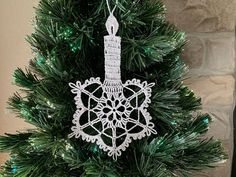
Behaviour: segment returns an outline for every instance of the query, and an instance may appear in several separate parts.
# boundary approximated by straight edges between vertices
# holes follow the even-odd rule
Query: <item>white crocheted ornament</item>
[[[154,125],[151,121],[151,117],[147,110],[148,106],[151,102],[150,98],[152,92],[151,87],[154,86],[154,83],[149,84],[136,79],[126,81],[123,85],[121,78],[120,68],[121,60],[121,37],[115,36],[119,28],[119,24],[113,14],[114,9],[110,11],[110,15],[106,23],[106,27],[109,34],[104,37],[105,51],[105,79],[103,83],[100,80],[100,78],[91,78],[83,84],[79,81],[69,84],[72,89],[72,93],[76,94],[75,100],[76,102],[77,110],[74,115],[73,123],[76,125],[72,127],[72,132],[69,136],[70,138],[74,136],[77,138],[82,137],[82,139],[88,142],[96,143],[99,147],[105,151],[108,151],[108,155],[113,157],[115,159],[120,156],[122,151],[125,151],[133,139],[140,139],[146,136],[150,136],[152,132],[155,135]]]

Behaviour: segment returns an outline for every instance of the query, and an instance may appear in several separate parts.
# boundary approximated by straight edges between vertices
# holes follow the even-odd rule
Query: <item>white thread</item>
[[[118,0],[116,0],[116,3],[112,11],[111,8],[111,7],[109,3],[109,0],[106,0],[107,6],[110,13],[111,14],[113,14],[117,6],[118,2]]]

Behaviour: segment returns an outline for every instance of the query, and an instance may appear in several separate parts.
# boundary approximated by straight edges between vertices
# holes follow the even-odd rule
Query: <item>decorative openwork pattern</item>
[[[76,94],[75,100],[77,106],[77,110],[74,115],[73,123],[76,125],[72,127],[73,134],[72,132],[69,137],[75,136],[77,138],[81,137],[88,142],[97,143],[102,150],[108,151],[108,155],[113,157],[115,159],[128,147],[132,140],[140,139],[146,136],[150,136],[152,132],[155,135],[154,125],[151,121],[151,117],[147,110],[150,101],[153,83],[149,84],[136,79],[126,81],[123,85],[121,78],[120,68],[121,60],[121,37],[115,36],[119,28],[119,24],[113,14],[114,9],[110,11],[110,15],[106,23],[106,27],[109,34],[104,37],[105,51],[105,79],[103,83],[100,80],[100,78],[91,78],[83,84],[77,80],[76,84],[72,83],[69,84],[72,89],[72,93]]]

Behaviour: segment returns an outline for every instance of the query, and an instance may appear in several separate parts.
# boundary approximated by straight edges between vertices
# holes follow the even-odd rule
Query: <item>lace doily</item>
[[[148,107],[151,102],[150,98],[152,90],[153,83],[149,84],[136,79],[126,81],[123,85],[121,78],[121,74],[120,70],[121,60],[121,37],[115,36],[119,28],[119,24],[113,14],[116,7],[116,5],[112,11],[108,3],[110,15],[106,23],[106,27],[109,34],[104,37],[105,51],[104,49],[105,57],[105,79],[103,83],[100,80],[100,78],[91,78],[83,84],[79,81],[69,84],[72,89],[72,93],[76,94],[75,98],[77,109],[73,117],[73,124],[75,124],[72,128],[72,133],[68,136],[78,138],[82,137],[82,139],[88,142],[96,143],[99,147],[105,151],[108,151],[108,155],[113,157],[115,160],[126,149],[133,140],[140,139],[146,136],[150,136],[152,133],[156,134],[153,123],[151,121],[151,117],[147,110]]]

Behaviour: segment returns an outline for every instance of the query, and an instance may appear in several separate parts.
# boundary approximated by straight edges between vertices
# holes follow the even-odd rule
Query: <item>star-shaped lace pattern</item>
[[[139,80],[134,79],[131,81],[127,81],[123,86],[122,92],[114,94],[106,92],[104,87],[99,78],[92,78],[83,84],[78,81],[76,84],[70,83],[72,91],[76,95],[75,99],[77,107],[77,111],[74,115],[73,123],[76,125],[71,128],[73,132],[70,136],[80,137],[88,142],[97,143],[102,150],[108,151],[108,155],[113,157],[115,159],[121,155],[121,151],[124,151],[129,145],[132,139],[140,139],[153,133],[155,134],[154,125],[151,121],[151,117],[147,110],[148,105],[150,102],[151,90],[152,84],[148,84]]]

